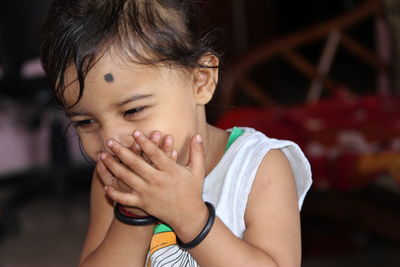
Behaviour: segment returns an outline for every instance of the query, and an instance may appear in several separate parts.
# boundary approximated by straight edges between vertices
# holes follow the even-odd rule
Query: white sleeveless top
[[[287,157],[291,166],[294,176],[297,189],[299,210],[300,210],[305,196],[312,183],[310,166],[308,161],[298,146],[294,142],[268,138],[263,134],[251,128],[243,128],[244,133],[234,141],[225,153],[220,161],[209,174],[205,179],[203,190],[203,199],[213,204],[216,209],[216,214],[233,233],[237,237],[242,238],[245,228],[244,215],[249,194],[260,163],[268,151],[272,149],[280,149]],[[198,266],[195,261],[188,252],[179,248],[176,244],[176,237],[170,228],[164,225],[160,225],[159,230],[155,230],[149,254],[147,259],[146,266]]]
[[[249,194],[260,163],[268,151],[272,149],[280,149],[287,157],[292,169],[296,184],[297,189],[299,210],[300,210],[305,196],[311,185],[311,169],[308,161],[301,150],[298,145],[290,141],[279,140],[266,137],[263,133],[257,131],[251,128],[240,128],[245,131],[227,150],[220,161],[206,178],[203,191],[203,199],[215,205],[217,215],[225,224],[237,237],[241,238],[245,229],[244,218],[245,210]]]

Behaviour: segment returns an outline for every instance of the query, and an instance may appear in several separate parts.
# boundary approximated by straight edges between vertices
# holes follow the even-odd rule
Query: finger
[[[122,205],[141,208],[140,207],[140,199],[138,195],[139,194],[129,193],[125,193],[117,190],[111,186],[106,186],[105,189],[107,195],[114,201]]]
[[[103,183],[103,185],[112,185],[114,178],[112,174],[105,166],[100,158],[99,159],[96,163],[96,171],[98,174],[100,178]]]
[[[157,131],[154,131],[150,137],[150,139],[156,146],[160,147],[162,139],[161,137],[161,133]],[[141,155],[145,161],[151,164],[152,164],[150,159],[145,154],[141,153],[143,152],[138,144],[136,145],[140,148],[141,154]]]
[[[163,141],[161,147],[161,148],[168,157],[170,157],[172,156],[173,146],[174,141],[172,136],[166,135],[165,137],[164,135]]]
[[[139,130],[135,130],[134,135],[134,137],[136,141],[140,146],[142,150],[145,154],[151,161],[159,170],[165,170],[170,162],[170,160],[168,156],[166,156],[164,152],[158,147],[140,131]]]
[[[134,189],[127,185],[123,182],[120,179],[114,178],[111,185],[114,188],[122,192],[127,192],[131,193],[135,191]]]
[[[160,147],[162,141],[161,134],[159,131],[155,131],[151,134],[150,139],[157,147]]]
[[[103,162],[106,168],[112,173],[115,178],[116,179],[120,180],[120,181],[134,190],[138,190],[143,186],[144,180],[133,172],[134,171],[130,170],[121,164],[121,163],[116,161],[113,157],[105,153],[101,153],[101,159]],[[129,153],[133,154],[132,152]]]
[[[177,160],[178,155],[176,150],[174,148],[173,151],[171,153],[171,159],[176,162]]]
[[[142,152],[140,147],[135,141],[134,143],[131,147],[131,152],[132,150],[135,154],[140,155]]]
[[[129,149],[125,147],[115,140],[111,139],[107,142],[107,145],[117,158],[120,160],[129,168],[134,172],[143,178],[155,173],[156,169],[152,166],[151,167],[151,162],[147,162],[140,156],[134,153]]]
[[[199,176],[204,177],[205,173],[205,162],[204,147],[203,143],[202,138],[200,135],[196,135],[192,138],[191,143],[189,157],[189,165],[188,165],[192,172],[197,176]]]

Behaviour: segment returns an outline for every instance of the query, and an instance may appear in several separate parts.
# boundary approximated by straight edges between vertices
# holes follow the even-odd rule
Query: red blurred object
[[[400,141],[400,98],[371,95],[357,98],[348,98],[338,97],[327,100],[322,100],[312,104],[307,104],[284,108],[238,108],[225,113],[216,124],[220,127],[225,129],[235,126],[243,126],[252,127],[264,133],[269,137],[290,140],[296,142],[304,151],[311,163],[315,185],[321,188],[326,188],[343,191],[347,191],[364,186],[386,171],[386,166],[369,173],[361,173],[359,164],[364,155],[376,154],[382,151],[394,150],[400,152],[395,143]]]
[[[328,20],[271,41],[264,42],[248,51],[238,58],[230,71],[223,76],[219,102],[224,106],[235,106],[243,102],[255,104],[264,108],[254,108],[242,107],[225,113],[216,124],[220,127],[245,126],[253,127],[263,132],[270,137],[291,140],[299,144],[310,161],[313,173],[314,185],[319,188],[349,191],[363,186],[385,173],[400,181],[400,96],[388,96],[395,91],[391,84],[391,63],[394,57],[389,51],[394,51],[390,46],[390,33],[384,19],[384,6],[380,0],[365,0],[347,12]],[[270,75],[275,75],[266,71],[264,64],[271,60],[280,60],[310,80],[310,85],[304,98],[306,103],[289,107],[284,107],[274,101],[269,94],[270,90],[265,84],[269,82]],[[347,84],[354,84],[354,79],[363,79],[364,76],[353,75],[350,68],[345,68],[350,72],[342,77],[336,77],[331,69],[335,62],[335,57],[339,55],[339,48],[345,50],[349,58],[357,60],[374,70],[375,79],[367,79],[373,87],[354,90]],[[365,20],[373,20],[374,26],[371,32],[375,41],[375,51],[363,40],[353,34],[351,29]],[[314,50],[317,42],[324,42],[319,59],[311,58],[301,50],[306,46],[312,45]],[[377,93],[373,95],[357,96],[351,92],[371,90]],[[294,86],[292,90],[300,89]],[[321,98],[330,95],[328,99]]]

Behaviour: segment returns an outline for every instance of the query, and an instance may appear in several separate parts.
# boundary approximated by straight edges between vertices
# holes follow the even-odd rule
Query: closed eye
[[[140,107],[132,109],[131,109],[124,112],[124,116],[133,116],[137,115],[145,110],[148,107]]]
[[[72,122],[72,125],[76,128],[86,128],[91,127],[89,126],[95,122],[93,119],[86,119],[88,120],[84,120],[76,121]]]

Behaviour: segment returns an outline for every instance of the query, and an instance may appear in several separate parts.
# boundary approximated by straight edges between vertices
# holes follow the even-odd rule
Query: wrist
[[[182,242],[182,241],[178,236],[177,238],[177,242],[179,246],[183,249],[187,250],[192,249],[199,245],[206,238],[210,232],[213,225],[215,221],[215,216],[216,216],[214,207],[211,203],[207,202],[204,203],[206,204],[208,211],[208,215],[207,220],[201,231],[197,234],[195,238],[194,238],[190,241],[186,242]]]
[[[124,210],[125,210],[130,213],[140,216],[148,216],[150,215],[141,209],[133,207],[127,206],[123,206]]]
[[[115,218],[124,223],[128,225],[140,226],[153,225],[157,223],[158,219],[152,216],[148,215],[141,215],[135,214],[127,210],[126,210],[125,206],[123,206],[118,203],[116,203],[114,207],[114,214]]]
[[[123,222],[114,217],[113,222],[113,224],[117,227],[113,228],[113,231],[118,231],[120,234],[120,236],[135,236],[135,240],[150,240],[154,230],[154,225],[145,225],[138,227],[134,227]],[[129,240],[133,242],[135,241],[133,240]]]
[[[204,202],[202,202],[202,205],[195,209],[192,209],[190,213],[185,213],[183,218],[182,218],[177,222],[171,226],[176,234],[179,238],[181,242],[186,243],[192,241],[202,230],[207,221],[209,214],[208,208]]]

